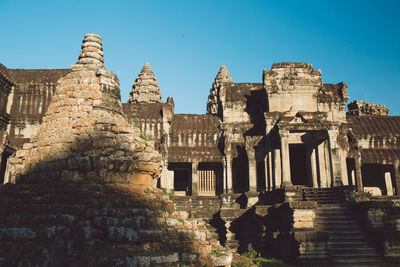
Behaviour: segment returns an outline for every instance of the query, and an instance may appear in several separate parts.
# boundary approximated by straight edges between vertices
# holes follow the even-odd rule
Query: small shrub
[[[139,136],[140,138],[146,141],[148,141],[148,139],[145,135],[141,133]]]
[[[175,193],[174,189],[171,189],[170,193],[169,191],[169,199],[170,201],[174,201],[175,199]]]

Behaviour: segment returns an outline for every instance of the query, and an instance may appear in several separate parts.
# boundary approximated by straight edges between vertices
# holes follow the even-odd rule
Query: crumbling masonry
[[[79,61],[69,69],[51,70],[9,69],[0,64],[0,93],[1,175],[3,183],[13,183],[27,176],[41,176],[44,170],[67,180],[130,181],[132,170],[155,178],[160,170],[157,159],[161,160],[162,170],[157,186],[175,194],[177,206],[203,218],[209,227],[214,226],[216,236],[222,244],[244,251],[250,243],[263,255],[309,261],[329,259],[333,255],[347,256],[329,247],[336,233],[323,223],[325,205],[337,205],[338,213],[349,208],[345,204],[362,202],[363,213],[358,215],[375,238],[380,235],[386,236],[378,240],[371,262],[398,257],[400,249],[399,229],[400,211],[396,205],[400,190],[400,116],[389,116],[386,106],[356,101],[349,104],[347,115],[348,87],[345,83],[325,84],[321,78],[321,72],[308,63],[274,63],[270,70],[263,70],[261,83],[235,83],[226,66],[222,66],[211,87],[207,103],[207,114],[174,114],[174,99],[162,100],[159,86],[150,64],[146,63],[133,85],[128,103],[120,104],[119,86],[117,77],[104,68],[101,41],[96,35],[86,35]],[[276,221],[280,214],[288,220],[288,227],[272,227],[268,224]],[[245,234],[243,230],[249,220],[260,225]],[[389,227],[384,228],[371,222],[383,219]],[[147,177],[141,182],[147,185],[156,181]],[[257,231],[264,236],[262,240],[257,239]],[[79,92],[68,90],[79,86]],[[151,141],[146,148],[144,140]],[[75,80],[85,81],[76,85]]]

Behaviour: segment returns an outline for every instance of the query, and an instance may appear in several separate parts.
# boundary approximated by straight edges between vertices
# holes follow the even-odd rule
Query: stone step
[[[341,249],[344,247],[348,248],[350,250],[360,248],[358,249],[365,248],[370,248],[370,247],[366,241],[354,241],[351,243],[350,243],[347,241],[328,241],[327,244],[329,246],[329,250],[332,249]]]
[[[364,237],[364,232],[360,230],[338,230],[324,229],[325,232],[329,233],[330,237],[330,240],[335,240],[342,239],[346,240],[347,239],[352,239],[356,238],[356,239],[360,237]]]
[[[359,225],[357,221],[353,218],[349,216],[342,215],[332,216],[334,215],[323,216],[317,213],[314,219],[314,222],[319,223],[333,224],[337,224],[342,225],[342,224]],[[336,218],[336,220],[332,220],[332,218]],[[338,217],[341,218],[339,221]]]
[[[351,229],[353,230],[357,229],[361,229],[359,225],[355,222],[349,221],[334,222],[320,221],[314,221],[314,225],[315,225],[320,228],[320,227],[322,228],[336,230],[340,230]]]
[[[359,247],[359,246],[357,247],[338,247],[330,248],[329,250],[330,254],[334,255],[343,254],[348,255],[349,253],[360,254],[365,254],[372,255],[376,254],[375,248],[374,250],[373,248],[367,246],[363,247]]]
[[[347,215],[341,214],[332,214],[321,216],[318,213],[316,216],[316,219],[320,220],[335,221],[355,221],[355,219]]]
[[[380,258],[377,256],[370,256],[362,254],[363,255],[353,254],[344,255],[340,254],[334,254],[336,255],[331,254],[330,257],[335,260],[332,260],[336,263],[350,263],[357,264],[372,263],[376,264],[381,262]]]

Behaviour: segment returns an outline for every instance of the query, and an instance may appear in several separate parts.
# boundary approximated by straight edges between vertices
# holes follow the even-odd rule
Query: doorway
[[[289,144],[290,166],[291,180],[293,185],[308,185],[307,172],[307,167],[306,162],[307,158],[306,147],[304,144]]]
[[[183,193],[187,195],[191,195],[192,193],[192,187],[191,189],[192,181],[192,172],[191,163],[184,162],[180,162],[178,163],[169,163],[168,168],[168,170],[173,171],[174,171],[174,188],[175,192],[179,192]]]

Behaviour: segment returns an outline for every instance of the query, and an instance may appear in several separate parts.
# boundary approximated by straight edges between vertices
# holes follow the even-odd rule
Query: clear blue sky
[[[127,102],[132,84],[145,62],[149,61],[159,82],[164,100],[169,96],[174,96],[176,113],[205,113],[207,96],[213,80],[221,65],[227,66],[235,82],[262,82],[262,69],[271,67],[271,63],[288,61],[312,63],[316,69],[321,69],[325,83],[347,82],[351,101],[356,99],[388,105],[391,115],[400,115],[400,1],[340,1],[253,1],[249,0],[179,1],[164,0],[156,1],[73,1],[22,1],[0,0],[0,62],[10,68],[66,68],[77,61],[84,33],[94,32],[102,35],[106,67],[118,75],[121,83],[122,102]]]

